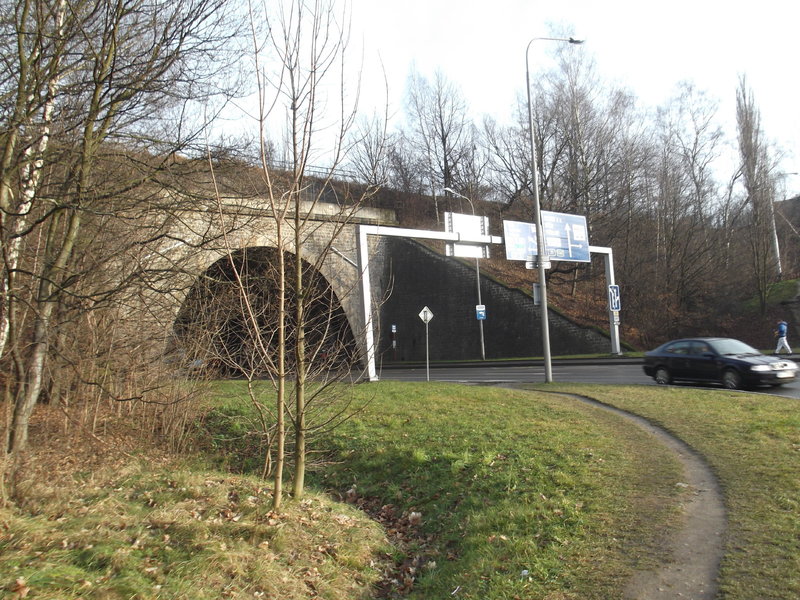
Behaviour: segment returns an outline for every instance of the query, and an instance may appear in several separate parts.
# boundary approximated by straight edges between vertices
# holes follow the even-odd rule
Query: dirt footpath
[[[671,560],[656,569],[637,573],[627,584],[624,599],[631,600],[710,600],[717,596],[717,575],[723,549],[723,540],[726,524],[726,516],[719,485],[713,473],[704,460],[682,441],[640,417],[583,397],[570,395],[578,400],[623,416],[652,435],[676,454],[684,468],[684,478],[680,485],[685,485],[690,492],[689,499],[684,506],[684,524],[670,542]]]

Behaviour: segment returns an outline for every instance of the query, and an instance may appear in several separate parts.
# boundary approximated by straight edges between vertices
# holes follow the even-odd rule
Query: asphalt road
[[[430,381],[465,383],[541,383],[545,381],[544,367],[538,364],[526,365],[495,365],[491,363],[472,363],[467,365],[447,366],[431,366],[429,370]],[[596,364],[552,362],[553,382],[656,385],[652,379],[645,375],[639,362],[613,360]],[[426,381],[428,376],[425,365],[419,366],[381,369],[378,374],[380,379],[406,381]],[[777,388],[765,388],[754,391],[796,398],[800,398],[800,381]],[[702,385],[703,389],[712,389],[720,386]],[[689,384],[678,384],[682,387],[690,387]]]

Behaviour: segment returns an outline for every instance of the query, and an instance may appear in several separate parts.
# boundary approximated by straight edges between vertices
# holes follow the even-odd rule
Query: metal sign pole
[[[619,331],[619,310],[615,311],[609,302],[609,330],[611,341],[611,353],[614,355],[622,355],[621,351]],[[602,247],[590,246],[590,252],[604,254],[606,282],[609,287],[616,287],[613,263],[613,255],[611,247]]]
[[[358,267],[361,275],[360,279],[361,295],[364,323],[364,336],[367,377],[370,382],[375,382],[379,380],[376,368],[373,317],[372,313],[368,239],[369,230],[362,226],[358,226],[357,244],[358,258]]]
[[[426,341],[426,380],[430,382],[429,369],[429,323],[432,319],[434,315],[430,309],[425,305],[419,314],[420,319],[425,323]]]
[[[429,324],[427,320],[425,321],[426,339],[426,381],[430,381],[429,357]]]

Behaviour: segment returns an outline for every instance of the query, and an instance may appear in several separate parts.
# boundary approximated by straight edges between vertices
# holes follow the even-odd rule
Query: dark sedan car
[[[748,345],[738,340],[727,338],[708,338],[675,339],[645,354],[643,367],[646,374],[660,384],[668,384],[674,381],[687,381],[720,382],[725,388],[733,389],[763,385],[775,386],[793,382],[798,378],[798,364],[785,358],[765,355]]]

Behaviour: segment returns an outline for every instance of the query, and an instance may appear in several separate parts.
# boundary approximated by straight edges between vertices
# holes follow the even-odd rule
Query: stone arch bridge
[[[431,360],[466,360],[479,358],[478,324],[475,313],[476,280],[475,263],[447,257],[420,242],[401,237],[359,236],[359,227],[368,226],[374,232],[397,226],[394,211],[363,207],[356,209],[331,203],[307,203],[303,206],[302,257],[322,274],[340,304],[362,360],[367,361],[371,344],[378,363],[424,361],[426,356],[426,330],[417,313],[427,305],[435,316],[429,325],[428,352]],[[260,203],[227,200],[219,211],[212,208],[184,214],[166,243],[149,257],[155,270],[162,261],[172,272],[168,293],[143,293],[145,311],[165,327],[168,339],[175,345],[174,326],[192,284],[232,250],[278,247],[276,220]],[[483,324],[487,359],[542,355],[539,308],[527,291],[513,289],[483,274],[479,280],[488,315]],[[551,309],[549,316],[552,354],[609,352],[610,340],[604,332],[580,326]],[[359,265],[359,238],[362,242],[362,257],[369,257],[369,293],[362,289],[364,267]],[[283,233],[284,250],[295,254],[294,234],[289,220]],[[371,319],[365,319],[365,305],[371,305]]]

